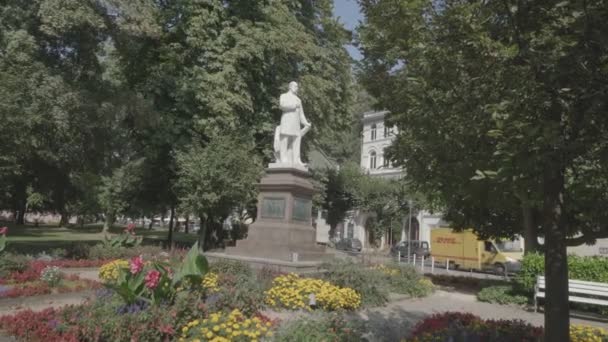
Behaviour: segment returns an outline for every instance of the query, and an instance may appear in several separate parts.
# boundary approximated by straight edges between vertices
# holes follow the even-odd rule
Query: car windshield
[[[517,238],[513,240],[496,241],[495,244],[499,251],[504,252],[521,252],[522,248],[521,245],[521,241]]]

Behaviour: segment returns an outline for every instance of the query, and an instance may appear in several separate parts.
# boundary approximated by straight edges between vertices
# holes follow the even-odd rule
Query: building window
[[[377,152],[374,151],[370,152],[370,169],[376,169],[376,153]]]
[[[373,124],[371,127],[371,139],[372,141],[376,140],[376,128],[377,130],[376,124]]]
[[[351,222],[348,223],[347,233],[347,237],[352,239],[353,237],[354,239],[354,228],[355,228],[353,223]]]
[[[384,138],[390,137],[389,136],[390,132],[388,126],[384,126]]]

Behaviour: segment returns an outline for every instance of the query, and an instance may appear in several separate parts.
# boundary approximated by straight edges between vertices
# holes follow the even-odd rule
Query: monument
[[[265,175],[258,185],[257,221],[250,225],[247,239],[237,241],[236,246],[226,248],[225,257],[265,265],[278,265],[281,270],[292,271],[318,264],[321,260],[327,258],[324,247],[316,245],[316,235],[312,223],[312,197],[315,191],[311,181],[307,166],[301,161],[300,150],[302,137],[311,129],[311,123],[306,119],[300,98],[297,95],[299,85],[295,82],[290,82],[288,91],[280,96],[281,121],[275,130],[274,142],[275,162],[269,164]]]

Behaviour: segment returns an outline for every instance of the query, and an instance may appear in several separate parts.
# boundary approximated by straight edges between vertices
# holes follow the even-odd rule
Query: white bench
[[[608,306],[608,284],[603,283],[575,280],[568,280],[569,302],[573,302],[597,305],[604,306]],[[546,282],[544,276],[538,276],[535,287],[534,300],[535,312],[537,311],[538,305],[538,298],[545,298],[546,294]]]

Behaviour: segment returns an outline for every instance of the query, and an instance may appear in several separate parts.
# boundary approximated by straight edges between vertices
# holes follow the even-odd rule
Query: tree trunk
[[[206,235],[207,227],[207,223],[204,219],[203,216],[200,216],[200,228],[198,232],[198,239],[199,249],[202,253],[204,251],[204,247]]]
[[[106,214],[105,216],[104,225],[102,231],[102,233],[107,234],[112,226],[114,222],[115,218],[114,215],[110,214]]]
[[[175,208],[173,205],[171,208],[169,224],[168,237],[167,239],[168,245],[169,250],[173,250],[173,234],[174,224]]]
[[[59,224],[59,227],[66,227],[69,223],[69,214],[64,210],[61,211],[61,216]]]
[[[16,223],[18,225],[24,225],[25,223],[25,216],[27,208],[24,202],[23,205],[20,203],[17,216]]]
[[[562,214],[563,194],[564,184],[563,175],[559,170],[548,169],[544,178],[543,228],[545,235],[545,268],[546,290],[545,313],[545,341],[569,341],[569,328],[568,273],[566,232],[563,226]]]
[[[154,221],[153,220],[152,218],[148,226],[149,231],[150,230],[152,230]]]
[[[538,235],[537,228],[534,221],[532,208],[524,204],[522,207],[523,220],[524,232],[524,250],[525,254],[537,252],[538,248]]]
[[[187,213],[185,223],[185,234],[189,234],[189,216]]]

